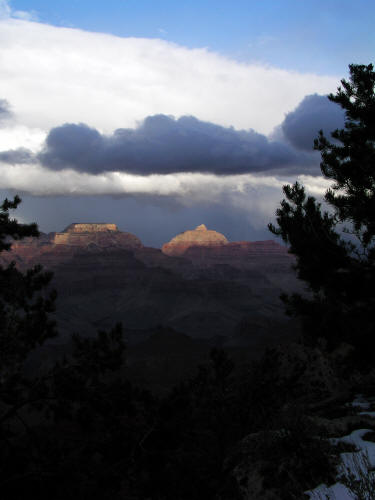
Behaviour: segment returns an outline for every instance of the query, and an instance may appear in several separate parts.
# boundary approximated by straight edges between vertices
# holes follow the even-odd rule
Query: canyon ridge
[[[38,238],[29,238],[13,243],[11,251],[1,253],[1,264],[14,262],[22,271],[38,264],[54,272],[52,286],[58,293],[56,318],[60,334],[58,342],[67,342],[73,332],[89,336],[100,329],[110,329],[117,321],[123,324],[127,342],[138,362],[145,363],[145,352],[160,350],[170,357],[183,346],[186,359],[186,342],[195,353],[203,346],[225,346],[249,351],[255,357],[267,346],[279,343],[295,335],[298,328],[294,320],[285,315],[280,293],[302,289],[292,268],[294,260],[285,247],[272,240],[249,242],[229,242],[225,236],[202,225],[177,235],[159,249],[144,246],[138,237],[130,233],[119,231],[114,223],[72,223],[62,232],[43,234]]]

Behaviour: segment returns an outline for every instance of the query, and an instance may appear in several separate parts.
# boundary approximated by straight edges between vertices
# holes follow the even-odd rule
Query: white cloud
[[[277,185],[275,178],[259,178],[247,175],[237,176],[218,177],[210,174],[193,174],[185,173],[162,175],[139,176],[120,172],[109,172],[99,175],[82,173],[69,169],[58,171],[49,170],[37,164],[19,165],[0,164],[1,188],[6,189],[12,189],[38,196],[65,195],[138,195],[166,196],[180,198],[183,203],[194,203],[193,199],[200,200],[214,201],[224,192],[245,193],[247,184],[262,185]]]
[[[0,0],[0,19],[9,18],[11,14],[11,9],[7,0]]]
[[[14,149],[21,147],[29,149],[35,153],[40,150],[46,137],[46,133],[40,128],[31,128],[21,125],[14,124],[0,130],[0,152],[2,151]]]
[[[216,176],[211,174],[185,173],[162,175],[139,176],[120,172],[109,172],[99,175],[80,173],[73,170],[51,171],[37,164],[8,166],[0,164],[1,189],[37,196],[67,196],[71,197],[105,195],[120,197],[138,197],[145,205],[149,202],[153,204],[170,200],[186,208],[193,208],[198,204],[202,206],[225,206],[228,212],[235,210],[245,213],[255,228],[263,228],[272,217],[282,197],[282,186],[287,183],[292,183],[296,179],[271,176],[259,176],[250,174],[231,176]],[[329,182],[322,178],[303,176],[299,178],[308,191],[319,198],[329,186]]]
[[[301,175],[298,177],[298,181],[305,186],[308,191],[313,195],[317,197],[323,196],[327,189],[331,187],[334,182],[330,180],[322,177],[317,177],[306,175]]]
[[[178,116],[190,114],[200,119],[237,128],[252,128],[262,133],[268,133],[284,119],[284,114],[294,108],[306,94],[333,91],[339,79],[286,71],[275,68],[237,62],[205,49],[189,49],[158,39],[122,38],[104,34],[86,32],[78,29],[62,28],[8,17],[0,21],[0,96],[10,102],[19,122],[25,126],[47,130],[65,122],[84,122],[105,132],[121,127],[132,127],[145,116],[160,113]],[[10,8],[2,1],[4,13]]]
[[[12,16],[18,19],[20,19],[28,21],[36,21],[38,20],[38,16],[36,12],[34,10],[30,11],[24,11],[18,10],[12,12]]]

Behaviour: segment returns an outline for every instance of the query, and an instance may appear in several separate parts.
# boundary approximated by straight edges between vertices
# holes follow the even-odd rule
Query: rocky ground
[[[373,473],[375,462],[375,402],[373,386],[374,374],[369,372],[365,375],[353,372],[342,375],[342,367],[347,365],[339,352],[328,353],[319,348],[310,348],[297,343],[269,350],[258,367],[258,378],[253,379],[258,389],[254,399],[260,406],[254,405],[253,412],[264,413],[258,430],[243,438],[227,461],[228,468],[235,477],[240,490],[240,498],[244,500],[288,500],[292,499],[335,500],[369,500],[374,498],[375,480]],[[365,394],[355,395],[358,389],[363,390]]]

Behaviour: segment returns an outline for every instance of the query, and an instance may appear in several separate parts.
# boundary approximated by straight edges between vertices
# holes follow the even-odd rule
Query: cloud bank
[[[339,106],[329,101],[327,97],[314,94],[305,97],[299,105],[287,115],[278,128],[279,136],[273,140],[253,130],[240,130],[202,121],[192,116],[184,116],[177,119],[171,116],[159,115],[149,116],[134,128],[123,128],[115,130],[112,134],[104,134],[85,124],[66,124],[54,128],[49,132],[41,149],[35,153],[26,148],[21,148],[0,152],[0,161],[11,164],[32,163],[40,162],[44,167],[54,170],[68,169],[95,174],[107,172],[122,172],[138,175],[165,174],[184,172],[212,173],[219,175],[231,175],[249,173],[266,173],[282,175],[319,174],[319,155],[313,151],[313,141],[320,128],[330,131],[344,126],[344,113]]]
[[[57,27],[8,17],[0,20],[0,94],[10,101],[21,123],[28,127],[47,130],[65,123],[84,123],[105,133],[112,133],[115,129],[133,127],[146,116],[160,114],[177,116],[192,115],[201,120],[239,129],[253,129],[266,135],[282,120],[286,112],[294,108],[305,95],[315,92],[326,93],[335,89],[338,78],[280,70],[274,67],[243,63],[227,58],[203,48],[190,49],[158,39],[124,38],[74,29]]]
[[[331,132],[338,128],[344,128],[345,117],[343,109],[337,104],[332,102],[325,96],[314,94],[303,97],[304,98],[295,110],[287,114],[281,126],[282,132],[291,145],[300,150],[311,151],[314,143],[314,139],[318,137],[318,133],[321,128],[329,139]]]
[[[106,135],[84,124],[66,124],[52,129],[47,136],[43,147],[38,151],[22,148],[0,151],[0,163],[3,187],[41,196],[65,195],[95,195],[172,197],[178,198],[180,203],[182,198],[215,199],[217,192],[247,192],[246,186],[281,187],[287,177],[296,176],[316,176],[319,172],[319,153],[302,150],[313,135],[317,123],[330,123],[333,129],[343,120],[341,109],[334,105],[324,96],[313,95],[306,97],[296,109],[287,115],[279,128],[283,133],[284,142],[272,140],[252,130],[241,131],[202,121],[187,115],[178,119],[164,115],[149,116],[134,129],[118,129],[112,134]],[[320,179],[310,184],[311,190],[322,192]]]
[[[199,204],[207,210],[208,206],[224,207],[228,215],[235,209],[249,213],[253,218],[253,223],[261,218],[263,224],[272,214],[281,195],[281,187],[288,182],[294,182],[295,178],[291,177],[262,176],[249,174],[220,177],[212,174],[192,173],[141,176],[116,172],[109,172],[99,175],[78,172],[70,170],[52,171],[36,165],[29,165],[27,169],[22,165],[8,166],[0,165],[0,174],[2,181],[2,188],[16,192],[37,197],[62,197],[81,198],[82,208],[85,204],[82,197],[99,196],[110,196],[116,199],[136,199],[140,206],[149,205],[162,206],[170,212],[179,207],[194,208]],[[311,194],[320,196],[329,185],[328,181],[320,177],[304,176],[299,177]],[[60,214],[50,213],[49,217],[59,217]],[[101,201],[96,208],[100,216]]]
[[[68,124],[52,129],[46,139],[45,147],[38,157],[44,166],[57,170],[69,168],[84,172],[99,173],[107,171],[120,171],[144,175],[157,173],[161,174],[181,172],[209,172],[222,175],[240,174],[248,172],[261,172],[275,170],[287,173],[296,169],[300,171],[308,171],[316,167],[316,157],[296,150],[286,144],[268,140],[267,137],[252,130],[241,131],[202,121],[192,116],[185,116],[178,119],[164,115],[148,116],[139,126],[133,129],[117,129],[112,135],[104,135],[84,124]]]

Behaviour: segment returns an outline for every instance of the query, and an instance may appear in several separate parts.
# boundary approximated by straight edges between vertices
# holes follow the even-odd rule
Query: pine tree
[[[305,333],[309,339],[325,338],[332,349],[342,342],[348,342],[356,347],[360,359],[374,360],[373,349],[375,345],[375,148],[375,73],[372,65],[353,65],[349,65],[350,75],[349,81],[343,80],[335,95],[329,94],[328,99],[340,105],[345,111],[345,127],[331,132],[332,142],[320,131],[313,147],[321,152],[321,170],[324,177],[332,181],[331,188],[325,193],[326,211],[314,197],[307,195],[303,186],[298,183],[283,186],[285,197],[276,213],[277,227],[269,223],[269,228],[272,233],[281,237],[289,247],[289,251],[296,256],[296,268],[298,277],[306,281],[310,294],[283,296],[289,313],[302,317]]]
[[[0,266],[0,377],[3,382],[11,375],[17,373],[28,355],[37,345],[42,345],[47,339],[56,335],[55,323],[51,317],[54,310],[54,305],[56,296],[55,292],[47,289],[53,274],[42,270],[41,266],[36,266],[23,273],[17,269],[14,262],[5,267]],[[11,202],[7,198],[0,207],[0,252],[9,251],[13,240],[17,240],[27,237],[38,237],[39,233],[36,224],[21,224],[15,219],[10,218],[9,211],[17,208],[21,200],[17,195]]]

